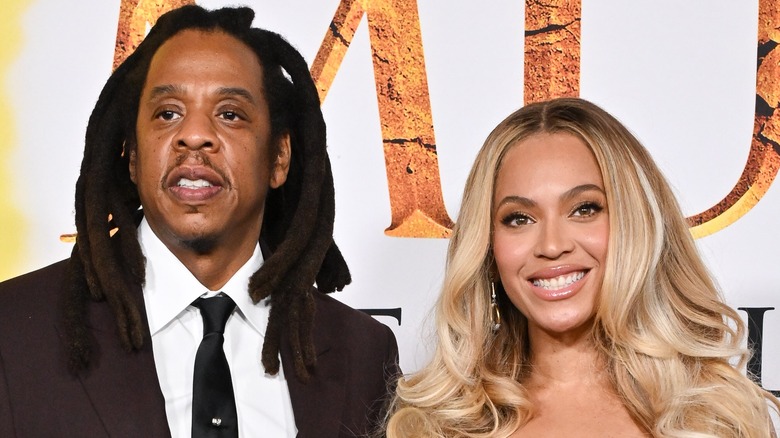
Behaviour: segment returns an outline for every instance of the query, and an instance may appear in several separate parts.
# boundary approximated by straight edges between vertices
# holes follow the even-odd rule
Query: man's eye
[[[221,117],[224,119],[231,121],[240,120],[241,118],[236,112],[230,111],[225,111],[221,113]]]
[[[176,112],[169,110],[164,110],[166,111],[161,111],[158,115],[159,118],[166,121],[174,120],[174,119],[178,118],[178,114]]]

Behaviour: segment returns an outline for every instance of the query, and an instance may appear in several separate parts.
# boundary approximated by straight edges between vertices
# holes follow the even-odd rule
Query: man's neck
[[[233,276],[251,257],[257,243],[253,241],[249,241],[231,248],[227,245],[220,245],[206,253],[198,253],[188,248],[172,245],[166,245],[171,251],[202,285],[210,290],[216,291],[222,288]]]

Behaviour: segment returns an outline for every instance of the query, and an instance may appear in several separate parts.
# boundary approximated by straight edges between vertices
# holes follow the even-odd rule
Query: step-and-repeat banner
[[[431,353],[431,310],[442,282],[446,246],[471,161],[492,127],[523,103],[564,95],[579,95],[600,105],[624,122],[649,149],[674,186],[702,253],[729,301],[750,324],[750,337],[757,351],[749,366],[767,389],[780,390],[780,331],[780,200],[780,189],[774,183],[780,164],[780,3],[774,0],[545,0],[463,0],[247,0],[257,13],[255,24],[285,35],[306,57],[322,98],[337,195],[336,239],[352,269],[354,283],[335,297],[370,313],[393,329],[399,341],[403,370],[417,370]],[[98,0],[71,2],[56,0],[9,0],[0,10],[0,281],[67,257],[72,247],[74,191],[88,116],[107,77],[162,12],[191,0]],[[214,0],[197,2],[210,9],[235,3]]]

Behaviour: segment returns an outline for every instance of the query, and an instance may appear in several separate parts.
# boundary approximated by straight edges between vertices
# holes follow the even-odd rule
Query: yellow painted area
[[[754,186],[749,189],[737,202],[726,211],[709,221],[697,226],[690,228],[690,232],[695,239],[701,238],[715,233],[734,223],[754,207],[767,191],[763,189]]]
[[[15,192],[19,191],[11,171],[13,152],[20,147],[16,133],[15,114],[12,110],[13,106],[7,91],[12,86],[8,82],[8,73],[11,65],[17,57],[21,49],[23,32],[21,26],[21,18],[24,11],[32,4],[32,0],[4,0],[0,20],[0,216],[0,281],[20,274],[27,255],[26,243],[28,232],[28,225],[19,208],[13,201]]]

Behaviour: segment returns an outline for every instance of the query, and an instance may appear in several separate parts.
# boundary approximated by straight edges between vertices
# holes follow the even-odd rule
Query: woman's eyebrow
[[[596,191],[605,196],[605,190],[599,186],[595,184],[582,184],[571,189],[567,191],[560,196],[560,199],[565,201],[575,198],[579,195],[586,192]]]

